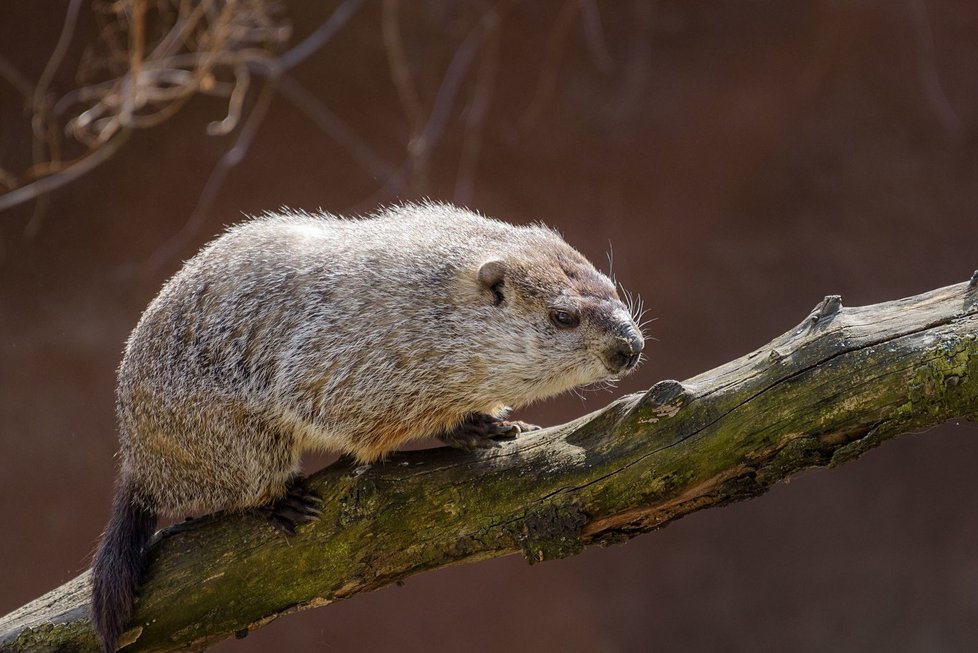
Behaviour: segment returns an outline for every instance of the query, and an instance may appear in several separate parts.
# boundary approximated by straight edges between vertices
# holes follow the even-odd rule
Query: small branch
[[[270,77],[266,82],[239,133],[233,145],[224,153],[210,173],[194,209],[180,230],[155,249],[152,255],[143,263],[138,266],[141,271],[147,273],[154,273],[171,260],[180,249],[194,236],[206,217],[229,172],[241,162],[247,154],[270,107],[276,91],[275,77]]]
[[[389,179],[397,173],[395,165],[388,162],[377,153],[317,97],[288,75],[283,75],[278,78],[278,89],[281,95],[301,111],[318,126],[320,130],[346,149],[366,173],[378,179]]]
[[[29,100],[33,97],[34,89],[32,82],[17,69],[11,62],[0,54],[0,77],[6,81],[26,99]]]
[[[411,139],[418,138],[424,123],[424,112],[417,89],[412,76],[403,42],[399,19],[400,0],[384,0],[382,7],[382,32],[391,78],[410,127]]]
[[[912,22],[917,55],[918,78],[926,99],[946,135],[951,138],[959,138],[963,130],[962,122],[948,98],[941,83],[933,31],[924,0],[908,0],[908,7]]]
[[[7,60],[0,61],[0,74],[23,92],[30,90],[33,165],[22,173],[2,172],[2,186],[13,189],[0,196],[0,211],[38,197],[85,174],[117,149],[123,133],[155,126],[172,116],[192,97],[200,93],[229,97],[228,117],[210,128],[211,132],[230,133],[242,118],[241,107],[253,67],[285,69],[295,65],[328,41],[363,0],[348,0],[311,36],[276,61],[269,52],[287,40],[292,30],[278,17],[273,3],[266,0],[205,0],[199,3],[175,2],[154,3],[149,0],[119,0],[115,2],[95,2],[88,8],[103,25],[97,40],[89,45],[80,61],[77,78],[86,80],[85,85],[69,91],[55,102],[49,92],[55,75],[63,64],[84,2],[71,0],[59,40],[36,86],[32,90]],[[28,232],[39,222],[36,213]],[[88,151],[79,157],[79,144]]]
[[[363,0],[346,0],[333,11],[328,19],[324,22],[311,34],[298,44],[280,56],[277,61],[279,68],[284,72],[292,69],[328,43],[350,19],[362,5]]]
[[[499,29],[501,18],[495,8],[486,8],[481,22],[486,25],[482,61],[477,71],[472,96],[463,114],[465,118],[462,151],[458,166],[454,195],[455,202],[466,206],[471,202],[475,184],[476,170],[482,146],[483,133],[489,106],[494,92],[500,57],[500,40]]]
[[[594,0],[579,0],[580,10],[586,38],[586,43],[595,67],[603,73],[608,74],[614,70],[614,62],[611,56],[602,30],[600,13]]]
[[[530,102],[519,120],[519,127],[522,132],[532,129],[540,118],[547,102],[551,99],[557,84],[558,66],[575,18],[581,7],[581,3],[573,0],[566,0],[557,14],[552,28],[547,38],[545,52],[539,80]]]
[[[49,115],[50,103],[48,97],[48,90],[56,72],[60,67],[74,34],[79,13],[82,6],[81,0],[70,0],[65,19],[58,41],[34,89],[32,127],[34,136],[33,145],[33,156],[35,165],[41,163],[45,158],[43,143],[47,142],[51,151],[51,160],[55,162],[61,157],[54,151],[56,142],[52,137]]]
[[[345,0],[315,31],[298,44],[275,59],[255,58],[246,65],[243,61],[235,67],[236,82],[230,97],[228,115],[224,120],[208,125],[208,135],[226,135],[236,128],[243,114],[242,108],[252,72],[266,77],[266,83],[232,147],[226,151],[210,174],[193,211],[181,229],[158,248],[144,265],[139,266],[143,271],[153,272],[168,261],[195,234],[217,196],[229,172],[241,162],[247,154],[266,115],[281,81],[286,80],[291,98],[304,91],[285,74],[325,45],[343,28],[361,6],[364,0]],[[307,109],[309,97],[301,97],[307,101]],[[326,107],[319,107],[322,113]]]
[[[683,382],[662,381],[644,393],[626,396],[595,413],[486,452],[469,454],[443,448],[394,454],[384,465],[360,466],[342,461],[315,474],[310,483],[324,497],[323,518],[287,541],[266,523],[241,515],[209,517],[161,531],[150,552],[150,567],[130,630],[128,651],[165,651],[204,646],[234,634],[260,627],[279,616],[369,591],[426,570],[521,552],[531,563],[572,555],[589,545],[617,543],[658,528],[694,511],[758,496],[775,483],[811,466],[838,466],[888,439],[957,418],[978,419],[978,272],[971,281],[906,299],[866,307],[844,308],[838,296],[827,297],[798,326],[752,353]],[[84,574],[0,620],[0,651],[96,650],[88,619],[88,574]]]
[[[484,39],[497,29],[500,19],[512,5],[505,0],[493,7],[485,9],[477,23],[458,46],[440,82],[430,113],[419,134],[413,135],[409,147],[409,155],[407,163],[410,177],[423,183],[426,178],[430,160],[448,124],[458,94]]]
[[[130,131],[126,129],[114,135],[109,141],[68,165],[63,166],[60,171],[41,177],[27,185],[21,186],[0,195],[0,212],[36,198],[63,186],[86,174],[113,156],[128,139]]]

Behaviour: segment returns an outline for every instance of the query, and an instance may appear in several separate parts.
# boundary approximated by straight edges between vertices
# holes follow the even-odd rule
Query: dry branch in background
[[[284,50],[293,30],[274,0],[96,0],[89,5],[78,0],[69,0],[61,35],[36,86],[0,55],[0,78],[24,97],[33,137],[31,165],[17,171],[0,161],[0,211],[40,198],[82,176],[114,155],[134,130],[153,127],[167,120],[196,95],[220,96],[228,101],[226,116],[209,124],[205,133],[216,136],[239,133],[204,184],[196,208],[182,230],[161,247],[158,255],[145,267],[154,269],[175,255],[195,231],[217,195],[229,170],[244,159],[277,91],[348,152],[379,187],[353,211],[371,210],[409,187],[414,194],[426,194],[428,172],[436,151],[451,129],[461,130],[462,144],[454,195],[455,202],[467,203],[473,196],[484,130],[500,67],[500,41],[504,19],[519,5],[513,0],[461,3],[454,23],[467,25],[460,41],[446,33],[446,45],[455,49],[445,71],[435,72],[434,96],[423,97],[420,83],[434,71],[418,70],[400,20],[407,6],[415,19],[429,10],[401,0],[383,0],[377,35],[388,57],[388,74],[400,100],[404,116],[403,159],[399,164],[382,160],[369,144],[328,109],[328,101],[301,86],[287,73],[325,46],[366,3],[362,0],[342,0],[308,36]],[[538,117],[556,90],[558,64],[576,21],[580,23],[594,67],[608,73],[614,66],[603,36],[600,14],[594,0],[563,0],[542,66],[539,85],[525,113]],[[100,30],[77,64],[75,89],[56,92],[52,81],[72,64],[68,53],[83,9],[95,16]],[[26,232],[33,233],[45,205],[41,202]],[[327,85],[326,94],[339,91]]]
[[[290,37],[291,29],[275,10],[275,3],[264,0],[99,0],[90,7],[99,25],[99,37],[85,49],[76,73],[78,87],[57,97],[50,87],[72,40],[83,2],[71,0],[59,40],[35,88],[25,81],[14,85],[27,94],[33,138],[33,164],[20,175],[4,169],[0,177],[8,192],[0,197],[0,210],[34,198],[80,176],[112,154],[132,130],[151,127],[167,120],[194,95],[203,94],[228,98],[227,117],[208,125],[207,132],[213,135],[230,133],[240,120],[253,71],[274,61],[274,52]],[[8,63],[6,79],[20,79]]]
[[[93,147],[104,143],[122,129],[151,127],[169,118],[192,96],[201,93],[228,98],[229,104],[227,117],[208,126],[209,134],[226,134],[232,130],[240,118],[243,99],[250,82],[250,70],[253,64],[271,60],[273,50],[289,38],[291,30],[276,17],[265,0],[209,1],[169,0],[165,2],[128,1],[101,2],[96,5],[96,14],[101,25],[100,39],[82,62],[81,76],[92,81],[59,100],[61,110],[79,103],[87,108],[67,122],[67,131],[80,141]]]
[[[693,511],[761,495],[773,484],[807,467],[838,465],[899,434],[918,431],[954,418],[978,420],[978,271],[970,281],[906,299],[866,307],[843,308],[839,296],[828,296],[799,326],[748,355],[683,382],[662,381],[644,393],[626,396],[595,413],[485,452],[467,453],[445,449],[398,453],[383,464],[359,467],[343,460],[313,475],[311,485],[324,497],[323,518],[287,540],[267,523],[240,514],[206,518],[161,531],[151,550],[148,576],[127,639],[130,651],[165,651],[204,646],[234,634],[241,635],[289,612],[322,605],[377,588],[425,570],[521,552],[531,563],[576,554],[588,545],[617,543],[663,526]],[[0,652],[96,650],[88,616],[89,578],[87,572],[0,620]]]

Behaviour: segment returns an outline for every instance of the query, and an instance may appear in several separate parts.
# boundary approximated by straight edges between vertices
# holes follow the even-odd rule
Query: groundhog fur
[[[157,516],[245,509],[262,509],[284,531],[317,515],[316,500],[303,486],[298,472],[301,453],[312,450],[339,452],[373,462],[407,441],[432,436],[467,450],[497,446],[496,437],[517,435],[529,426],[504,419],[510,409],[580,386],[619,377],[635,368],[644,344],[639,327],[611,281],[552,230],[541,225],[515,226],[443,203],[398,205],[361,220],[293,212],[270,214],[234,226],[191,258],[150,303],[128,340],[118,374],[117,407],[121,451],[112,515],[95,556],[93,568],[93,622],[104,651],[113,651],[131,612]]]

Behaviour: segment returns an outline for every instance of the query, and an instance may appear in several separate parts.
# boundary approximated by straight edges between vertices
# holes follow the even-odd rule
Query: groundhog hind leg
[[[540,427],[520,421],[511,421],[497,418],[485,413],[471,413],[455,428],[438,435],[438,439],[450,446],[470,451],[493,448],[501,446],[499,440],[508,439],[513,439],[522,433],[539,429]]]
[[[295,535],[296,529],[300,524],[314,521],[319,518],[321,511],[322,499],[309,488],[307,478],[297,473],[287,482],[285,494],[279,498],[259,507],[252,509],[253,513],[262,518],[267,519],[269,523],[281,532],[287,535]]]

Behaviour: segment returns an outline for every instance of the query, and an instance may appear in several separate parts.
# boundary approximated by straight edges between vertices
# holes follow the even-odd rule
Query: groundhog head
[[[579,386],[617,379],[635,369],[640,361],[644,340],[636,315],[623,302],[614,283],[551,230],[541,227],[529,227],[526,240],[512,251],[488,256],[478,268],[477,279],[482,301],[488,304],[483,325],[491,353],[490,369],[499,370],[519,360],[519,370],[507,369],[500,375],[508,379],[509,387],[500,389],[506,394],[506,403],[514,406],[557,394]]]

